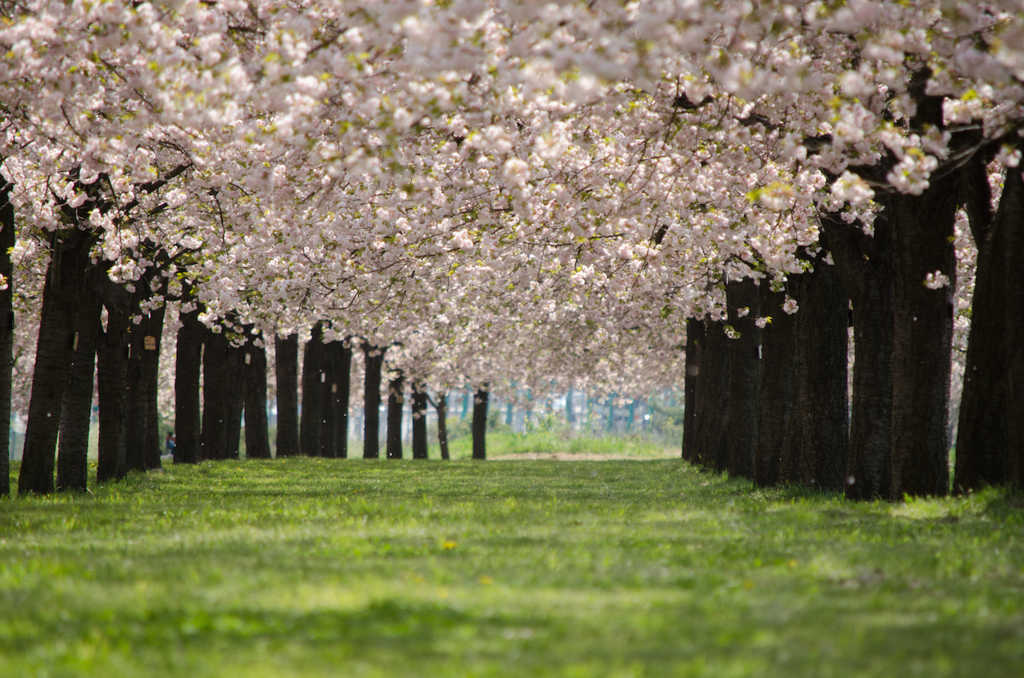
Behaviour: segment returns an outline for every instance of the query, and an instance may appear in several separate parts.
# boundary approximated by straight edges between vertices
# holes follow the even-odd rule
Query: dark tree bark
[[[323,427],[323,387],[325,376],[322,369],[323,357],[322,322],[317,322],[312,329],[311,339],[306,343],[303,358],[300,446],[301,452],[304,456],[317,457],[321,455],[321,431]]]
[[[779,480],[780,462],[787,428],[795,396],[795,378],[797,355],[796,317],[783,311],[786,294],[784,290],[773,291],[769,282],[763,280],[760,286],[760,314],[771,319],[761,331],[761,357],[760,384],[758,394],[758,426],[755,459],[755,482],[762,487],[775,485]]]
[[[332,368],[332,409],[334,444],[334,450],[337,458],[347,458],[348,452],[349,412],[351,388],[351,372],[352,350],[350,339],[329,344],[333,353],[331,364]]]
[[[74,333],[72,358],[68,373],[61,413],[57,463],[57,491],[86,492],[88,483],[88,449],[96,370],[96,357],[102,305],[96,290],[96,280],[89,280],[93,275],[87,274],[74,320]]]
[[[437,399],[435,406],[438,418],[438,440],[440,453],[442,460],[449,460],[450,458],[446,425],[448,396],[448,392],[441,392],[436,395]]]
[[[128,360],[126,372],[126,384],[127,392],[126,403],[125,446],[126,464],[129,470],[145,471],[150,465],[146,445],[148,436],[149,408],[149,383],[150,373],[147,369],[147,353],[159,351],[146,351],[146,337],[150,336],[149,318],[147,314],[139,324],[130,323],[128,327]],[[132,295],[131,310],[132,315],[142,315],[141,303],[150,295],[149,287],[156,273],[155,269],[150,269],[136,285],[137,292]]]
[[[701,320],[690,318],[686,322],[686,344],[684,390],[684,414],[682,452],[682,458],[691,462],[697,462],[696,428],[696,392],[701,369],[702,353],[705,340],[705,323]]]
[[[246,349],[244,345],[240,347],[234,346],[229,338],[225,376],[225,389],[227,396],[225,407],[225,439],[224,458],[238,460],[240,456],[242,417],[244,409],[245,399],[246,363]]]
[[[472,425],[472,458],[476,460],[486,460],[486,435],[489,394],[488,385],[484,384],[475,392]]]
[[[106,328],[100,333],[97,357],[97,373],[99,408],[99,430],[97,476],[97,482],[122,479],[127,473],[125,446],[125,420],[127,395],[128,327],[130,320],[130,295],[124,287],[108,282],[104,287],[104,307],[107,312]]]
[[[204,350],[205,329],[198,319],[201,310],[197,308],[180,314],[181,326],[178,331],[176,339],[175,372],[175,448],[173,454],[174,463],[183,463],[194,464],[202,460],[200,381]],[[192,298],[192,286],[186,286],[184,297],[186,301]]]
[[[335,406],[334,402],[337,394],[337,382],[335,376],[335,352],[332,345],[340,342],[322,343],[320,350],[321,390],[320,403],[321,407],[320,416],[321,425],[319,434],[320,444],[320,456],[326,458],[336,458],[335,420],[334,416]]]
[[[89,260],[89,252],[96,238],[91,232],[78,229],[68,229],[53,234],[53,252],[48,268],[44,286],[31,395],[18,488],[20,494],[33,493],[51,493],[54,489],[55,450],[58,434],[58,425],[73,348],[74,336],[74,317]]]
[[[756,444],[757,440],[757,412],[759,373],[759,331],[754,321],[758,315],[759,297],[758,287],[754,279],[746,278],[739,281],[730,281],[726,285],[729,324],[740,335],[728,341],[729,358],[728,467],[729,475],[750,478],[754,478]],[[739,309],[747,309],[747,314],[740,318]]]
[[[1010,276],[1005,280],[1008,288],[1007,299],[1008,303],[1005,310],[1008,352],[1008,379],[1006,415],[1009,426],[1008,430],[1010,482],[1018,489],[1024,488],[1024,319],[1021,314],[1024,309],[1024,286],[1018,276]],[[1006,237],[1007,245],[1003,255],[1007,261],[1018,265],[1024,255],[1024,224],[1020,189],[1021,173],[1012,169],[1008,171],[1008,182],[1017,183],[1015,214],[1016,219],[1005,225],[1009,232]]]
[[[796,315],[797,357],[795,380],[796,397],[791,413],[782,450],[779,477],[780,482],[802,484],[826,490],[844,489],[849,436],[848,413],[848,300],[834,267],[825,264],[822,251],[812,262],[814,269],[790,279],[790,292],[800,308]]]
[[[891,483],[890,460],[892,435],[893,355],[892,267],[891,232],[888,198],[879,197],[883,209],[873,223],[873,235],[866,235],[858,225],[850,225],[831,215],[823,215],[821,221],[841,283],[849,296],[853,307],[855,356],[853,374],[853,393],[847,473],[847,499],[868,500],[888,497]],[[884,176],[872,176],[875,180],[884,181]]]
[[[145,397],[147,402],[145,426],[146,430],[145,449],[145,461],[147,469],[161,468],[162,444],[159,427],[159,396],[160,350],[167,306],[162,305],[145,316],[141,325],[148,336],[153,338],[151,344],[144,342],[144,352],[142,360],[145,388]]]
[[[0,273],[7,281],[6,289],[0,290],[0,497],[10,495],[10,432],[14,331],[13,292],[14,287],[13,268],[10,253],[15,244],[16,229],[14,208],[9,199],[11,187],[0,174]]]
[[[245,440],[247,459],[271,459],[271,453],[268,428],[267,405],[267,361],[265,348],[257,346],[250,335],[249,341],[245,349],[244,371],[245,375],[244,386]]]
[[[1004,312],[1008,355],[1006,417],[1008,424],[1008,462],[1010,483],[1019,489],[1024,487],[1024,316],[1024,284],[1017,275],[1008,274],[1003,279],[1007,289]],[[1011,261],[1014,266],[1024,259],[1024,191],[1020,183],[1024,181],[1020,168],[1012,168],[1007,171],[1006,185],[1014,185],[1009,199],[1004,188],[1003,199],[1008,200],[1006,209],[1007,221],[998,226],[1005,229],[1003,254],[1005,271],[1011,271]],[[1018,148],[1024,148],[1024,144],[1018,138]]]
[[[921,496],[949,494],[949,436],[948,417],[953,319],[951,289],[955,289],[956,265],[953,243],[955,215],[957,206],[959,172],[935,172],[928,187],[920,196],[897,194],[892,196],[893,270],[893,408],[890,500],[902,499],[905,494]],[[916,99],[917,110],[911,124],[919,130],[928,125],[941,129],[943,124],[942,97],[924,95],[929,72],[923,71],[912,76],[910,90]],[[948,277],[950,286],[930,289],[924,285],[926,275],[938,271]]]
[[[721,471],[727,467],[728,455],[728,414],[729,410],[728,371],[728,339],[724,331],[724,323],[707,319],[703,320],[705,327],[705,336],[701,353],[700,371],[696,379],[694,402],[694,463]]]
[[[964,180],[965,202],[972,232],[978,251],[963,390],[959,414],[954,481],[954,492],[961,494],[990,485],[1003,485],[1012,482],[1010,458],[1009,379],[1009,346],[1024,341],[1024,336],[1009,334],[1013,324],[1007,324],[1006,310],[1014,308],[1009,300],[1016,262],[1012,259],[1014,230],[1019,234],[1024,216],[1024,187],[1019,179],[1019,172],[1009,171],[994,220],[990,208],[991,195],[984,161],[976,161],[966,168]]]
[[[426,384],[414,382],[412,388],[412,453],[413,459],[428,459],[427,421],[428,396]]]
[[[365,356],[364,385],[364,447],[363,458],[379,458],[379,413],[381,401],[381,373],[384,361],[386,348],[377,347],[364,343],[362,348]]]
[[[295,333],[286,337],[275,336],[275,363],[277,394],[277,406],[278,412],[276,442],[276,457],[281,458],[299,455],[298,377],[298,338]]]
[[[397,369],[395,378],[390,380],[388,387],[387,425],[386,440],[386,455],[388,459],[403,459],[402,440],[402,424],[404,404],[404,373]]]
[[[205,327],[205,348],[203,352],[203,400],[201,442],[201,459],[206,460],[223,460],[227,457],[229,408],[228,410],[229,389],[234,387],[229,381],[229,355],[230,344],[223,332],[215,332]]]

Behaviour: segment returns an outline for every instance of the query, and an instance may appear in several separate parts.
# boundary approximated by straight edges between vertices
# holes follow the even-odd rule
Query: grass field
[[[993,491],[960,500],[858,505],[816,495],[753,491],[749,485],[701,473],[677,460],[605,461],[295,461],[207,463],[134,477],[85,496],[0,500],[0,676],[692,676],[1024,676],[1024,509],[1019,498]]]

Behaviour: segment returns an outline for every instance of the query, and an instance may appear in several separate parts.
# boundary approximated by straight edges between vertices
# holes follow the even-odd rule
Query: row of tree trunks
[[[323,343],[323,324],[318,322],[314,327],[310,339],[306,344],[303,359],[302,398],[302,413],[300,435],[300,449],[304,455],[331,458],[348,458],[348,415],[351,387],[350,381],[352,353],[350,339]],[[287,359],[293,364],[298,360],[290,351]],[[279,400],[283,395],[280,390],[282,382],[279,377]],[[290,404],[292,399],[289,393],[284,399]],[[278,363],[279,375],[282,368],[280,359]]]
[[[267,397],[267,362],[265,349],[256,344],[261,339],[245,327],[245,342],[238,347],[223,329],[216,332],[202,324],[198,319],[201,309],[197,307],[181,314],[177,342],[175,393],[176,442],[174,453],[174,463],[197,463],[204,460],[238,459],[240,455],[243,413],[245,418],[246,458],[271,458],[266,407]],[[277,344],[278,384],[285,385],[280,367],[287,362],[287,342],[279,340]],[[281,406],[278,436],[279,451],[282,435],[288,435],[288,408]],[[202,394],[200,394],[200,365],[202,369]],[[187,289],[185,299],[191,296]]]
[[[957,192],[948,178],[937,178],[920,196],[894,195],[879,199],[884,209],[875,221],[873,237],[835,218],[823,217],[823,244],[831,250],[836,267],[828,266],[818,253],[811,272],[791,277],[788,290],[801,308],[795,319],[795,346],[791,328],[773,327],[763,340],[759,410],[764,410],[765,427],[758,426],[755,480],[761,483],[799,483],[836,491],[846,485],[847,496],[854,499],[900,499],[905,495],[945,495],[949,486],[948,412],[952,311],[948,288],[924,285],[929,273],[954,278],[955,263],[951,244]],[[737,442],[750,432],[749,407],[730,400],[749,401],[749,382],[735,374],[740,339],[729,340],[730,369],[709,381],[704,378],[717,366],[715,348],[725,341],[710,322],[705,336],[692,347],[699,375],[687,399],[694,398],[691,439],[683,437],[694,462],[746,476],[736,461]],[[846,320],[848,302],[853,306],[856,354],[853,383],[852,423],[848,424]],[[730,314],[749,303],[727,286]],[[707,410],[712,402],[717,413],[726,413],[727,425]],[[715,426],[730,431],[726,445],[715,439],[722,436]],[[767,306],[778,306],[768,292],[762,292]],[[729,464],[722,464],[721,451],[728,448]],[[793,377],[792,397],[787,397],[789,374]]]
[[[726,283],[729,328],[714,320],[688,320],[687,339],[683,457],[693,463],[750,479],[762,486],[792,483],[837,490],[844,486],[848,447],[847,356],[848,301],[834,267],[824,262],[824,251],[808,257],[808,272],[790,277],[788,289],[800,312],[792,316],[783,309],[787,294],[763,281],[760,286],[752,279]],[[759,315],[770,319],[759,333],[754,319]]]
[[[348,426],[351,386],[352,339],[323,343],[323,323],[316,323],[303,355],[301,451],[304,455],[340,458],[348,457]],[[380,389],[383,378],[386,348],[363,343],[362,348],[365,357],[364,384],[364,458],[379,458],[379,415],[381,402]],[[290,412],[298,410],[295,383],[298,347],[297,337],[277,338],[278,410],[278,456],[292,428]],[[405,377],[399,369],[388,382],[388,406],[386,412],[385,456],[390,459],[403,459],[402,438],[402,421],[405,398]],[[424,383],[413,383],[413,458],[427,458],[426,410],[429,399]],[[442,394],[439,412],[439,440],[442,458],[448,459],[446,427],[446,399]]]

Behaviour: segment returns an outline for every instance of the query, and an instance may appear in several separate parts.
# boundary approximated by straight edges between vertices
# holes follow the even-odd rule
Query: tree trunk
[[[87,279],[93,276],[87,274],[74,320],[74,332],[72,360],[69,367],[60,421],[57,466],[57,491],[86,492],[88,483],[88,449],[96,370],[97,339],[99,334],[102,304],[95,288],[95,282]]]
[[[724,332],[724,324],[720,321],[714,321],[707,318],[703,321],[705,326],[705,338],[701,353],[700,371],[697,376],[694,399],[694,462],[721,471],[727,467],[728,455],[728,414],[729,410],[728,369],[728,339]]]
[[[285,337],[275,336],[275,365],[277,393],[277,407],[278,411],[276,441],[276,458],[283,458],[299,455],[298,377],[298,338],[295,333]]]
[[[375,347],[364,343],[363,348],[365,359],[364,382],[364,446],[363,459],[379,458],[379,414],[381,399],[381,372],[384,360],[386,348]]]
[[[147,469],[147,452],[149,389],[146,380],[148,375],[144,363],[146,354],[145,339],[149,334],[148,324],[144,320],[140,324],[128,323],[128,358],[126,372],[125,454],[127,469],[143,471]],[[141,314],[141,289],[147,289],[153,275],[152,271],[147,271],[142,280],[138,281],[137,293],[132,295],[131,314]]]
[[[873,236],[865,234],[859,226],[847,224],[837,217],[823,214],[821,221],[841,283],[851,300],[853,308],[855,353],[846,497],[855,500],[870,500],[889,496],[891,483],[890,461],[892,436],[893,354],[892,241],[888,197],[879,197],[883,209],[873,224]],[[874,176],[875,181],[884,181],[884,176]]]
[[[175,446],[173,454],[174,463],[183,463],[194,464],[202,460],[200,389],[201,368],[203,359],[205,334],[203,325],[198,320],[200,308],[180,313],[181,326],[178,331],[176,339],[175,372]],[[187,301],[191,296],[191,286],[186,286],[184,297]]]
[[[947,276],[951,286],[955,286],[956,264],[952,243],[956,204],[955,187],[948,179],[933,178],[933,183],[921,196],[893,195],[893,280],[893,443],[889,499],[898,500],[906,494],[921,496],[946,495],[949,489],[949,439],[948,418],[953,316],[950,287],[930,289],[924,285],[926,275],[938,271]]]
[[[75,313],[75,338],[72,342],[72,356],[65,393],[60,411],[60,430],[57,445],[57,492],[85,492],[88,488],[89,464],[89,426],[92,420],[92,398],[96,375],[96,340],[99,333],[99,319],[102,306],[95,290],[95,281],[89,281],[90,276],[86,273],[86,283],[82,288],[78,309]]]
[[[352,350],[350,340],[346,340],[332,343],[333,351],[332,368],[333,398],[332,402],[334,446],[336,458],[347,458],[348,454],[349,413],[351,388],[350,379],[351,372]]]
[[[704,322],[690,317],[686,322],[686,343],[684,389],[684,418],[683,425],[682,458],[693,463],[697,462],[696,431],[695,423],[696,407],[696,393],[701,367],[703,345],[706,339]]]
[[[14,207],[9,201],[11,185],[0,174],[0,273],[6,280],[6,288],[0,291],[0,497],[10,495],[10,431],[13,361],[14,327],[13,294],[14,289],[13,268],[10,253],[15,244],[16,228]]]
[[[335,437],[335,427],[336,423],[334,415],[337,390],[337,382],[335,376],[335,362],[336,352],[333,347],[340,341],[321,344],[320,368],[322,373],[321,384],[320,419],[321,423],[319,436],[320,440],[320,456],[326,458],[336,458]]]
[[[145,344],[142,362],[147,404],[146,411],[147,415],[145,425],[146,429],[145,450],[144,455],[147,469],[161,468],[161,441],[159,427],[159,387],[161,343],[166,312],[166,306],[162,305],[153,311],[141,321],[147,336],[153,337],[152,348]]]
[[[386,454],[388,459],[403,459],[402,440],[402,424],[404,404],[404,376],[401,370],[396,370],[397,376],[388,383],[388,397],[386,443]]]
[[[229,370],[228,371],[230,343],[222,331],[218,333],[206,327],[205,332],[205,349],[203,353],[203,400],[201,442],[202,460],[223,460],[227,458],[228,428]]]
[[[1024,284],[1017,275],[1005,275],[1004,280],[1007,303],[1004,310],[1006,332],[1008,376],[1006,415],[1008,423],[1008,454],[1009,482],[1019,489],[1024,487],[1024,313]],[[1020,168],[1010,168],[1007,172],[1006,186],[1014,185],[1006,211],[1007,221],[999,226],[1007,231],[1002,238],[1006,245],[1003,251],[1004,271],[1014,270],[1008,264],[1018,265],[1024,255],[1024,200],[1021,183],[1024,179]],[[1024,148],[1024,142],[1018,141],[1018,148]],[[1005,187],[1002,199],[1007,200]]]
[[[128,327],[127,401],[125,432],[126,463],[129,470],[146,470],[160,467],[160,445],[157,408],[160,346],[165,309],[163,305],[146,314],[142,314],[142,303],[152,298],[156,294],[163,294],[166,289],[166,279],[157,267],[150,267],[136,284],[137,292],[132,294],[131,313],[142,318],[138,324],[131,322]]]
[[[305,457],[321,457],[321,431],[323,424],[323,384],[326,380],[322,369],[323,357],[322,322],[318,321],[313,328],[310,341],[306,342],[303,358],[300,445],[301,452]]]
[[[225,404],[225,436],[224,459],[232,459],[236,460],[240,458],[242,417],[244,409],[245,399],[246,365],[245,360],[247,352],[246,346],[235,347],[228,339],[227,360],[225,368],[225,392],[227,396]]]
[[[607,403],[607,407],[605,427],[606,432],[613,432],[615,423],[615,399],[618,394],[613,393],[608,396]]]
[[[448,394],[447,392],[443,392],[436,395],[437,400],[435,406],[438,418],[438,440],[440,453],[442,460],[450,460],[446,423]]]
[[[848,413],[848,300],[833,266],[826,265],[821,252],[813,262],[814,270],[791,278],[790,290],[800,309],[796,315],[797,357],[795,380],[796,397],[790,416],[782,450],[779,481],[786,483],[798,483],[826,490],[844,489],[849,436]]]
[[[104,306],[107,311],[106,329],[100,333],[99,339],[97,373],[99,405],[99,429],[97,481],[119,480],[127,474],[125,443],[125,419],[127,399],[128,329],[130,321],[130,294],[121,286],[109,282],[105,285]]]
[[[426,385],[422,382],[414,383],[412,387],[412,453],[413,459],[428,459],[427,416],[428,398]]]
[[[758,393],[758,425],[755,458],[755,482],[763,488],[778,483],[781,456],[795,395],[795,374],[797,366],[797,349],[796,316],[784,312],[782,307],[786,297],[785,291],[772,291],[770,282],[762,281],[760,288],[760,314],[771,319],[761,331],[761,358],[760,381]]]
[[[51,493],[54,488],[55,449],[58,435],[58,425],[71,358],[74,338],[74,317],[89,260],[89,252],[96,239],[91,233],[80,229],[69,229],[54,234],[53,250],[44,285],[31,397],[24,441],[23,456],[19,479],[19,493]]]
[[[1009,302],[1017,263],[1012,257],[1014,230],[1018,239],[1024,214],[1024,191],[1019,172],[1009,168],[997,211],[993,220],[989,204],[991,197],[984,162],[968,168],[967,181],[974,185],[976,195],[967,201],[971,229],[978,249],[974,292],[971,308],[971,322],[959,416],[953,491],[960,495],[990,485],[1003,485],[1014,481],[1011,471],[1009,397],[1009,347],[1024,341],[1024,336],[1011,334],[1013,311],[1008,319],[1006,311],[1016,308]]]
[[[271,459],[271,453],[268,428],[267,405],[267,361],[265,348],[257,346],[250,335],[246,350],[244,364],[245,368],[244,391],[245,437],[246,455],[247,459]]]
[[[932,174],[930,186],[920,195],[895,194],[891,197],[893,253],[893,397],[890,500],[902,499],[904,495],[946,495],[949,490],[949,436],[948,419],[952,329],[953,325],[952,292],[955,288],[956,264],[953,242],[960,170]],[[908,89],[918,104],[911,125],[918,129],[930,126],[941,130],[943,125],[942,98],[925,94],[930,71],[923,69],[912,76]],[[946,275],[949,286],[930,289],[925,285],[926,276],[933,273]],[[961,145],[962,134],[954,137],[954,145]]]
[[[759,293],[756,281],[750,277],[737,281],[731,281],[726,284],[729,323],[739,336],[728,341],[729,387],[728,471],[730,475],[748,478],[754,477],[757,436],[757,412],[759,372],[759,331],[755,323],[758,313]],[[741,309],[746,309],[746,316],[739,315]]]
[[[475,392],[472,425],[472,458],[476,460],[486,460],[486,434],[489,394],[488,385],[486,383]]]

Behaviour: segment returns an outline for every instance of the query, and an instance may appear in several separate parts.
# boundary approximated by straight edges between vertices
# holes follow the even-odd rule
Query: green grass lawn
[[[615,457],[638,459],[674,458],[680,456],[681,450],[677,446],[670,448],[659,442],[639,435],[615,436],[593,436],[579,435],[569,430],[556,431],[535,431],[525,435],[508,431],[488,432],[486,442],[488,458],[503,457],[510,455],[534,455],[542,458],[551,455],[567,458],[596,456],[608,458]],[[470,435],[455,437],[450,443],[450,455],[453,460],[472,459],[472,440]],[[440,458],[440,453],[437,444],[431,444],[429,454],[430,458]],[[361,442],[349,444],[356,454],[361,454],[362,446]]]
[[[764,492],[696,470],[677,460],[428,462],[298,460],[206,463],[192,468],[175,467],[99,488],[92,496],[0,500],[0,676],[580,676],[1024,676],[1024,512],[1020,498],[992,491],[964,500],[862,505],[794,492]]]

